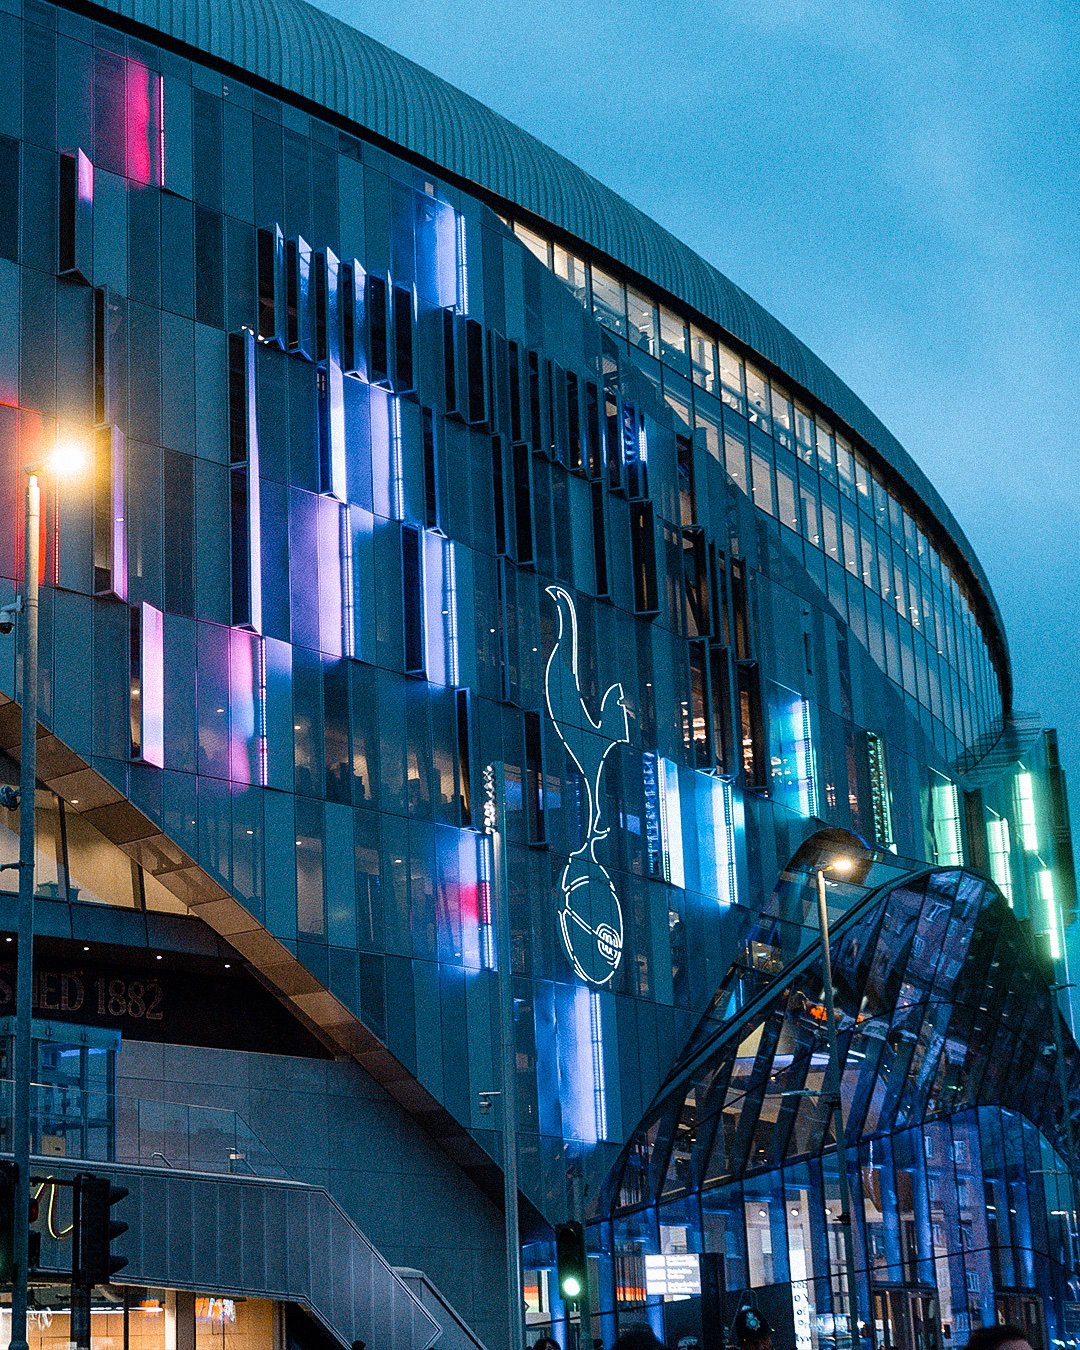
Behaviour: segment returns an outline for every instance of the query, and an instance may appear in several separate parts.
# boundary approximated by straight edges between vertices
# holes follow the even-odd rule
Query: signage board
[[[658,1255],[645,1255],[646,1294],[651,1295],[661,1295],[671,1297],[689,1297],[701,1294],[700,1262],[697,1253],[669,1253]]]

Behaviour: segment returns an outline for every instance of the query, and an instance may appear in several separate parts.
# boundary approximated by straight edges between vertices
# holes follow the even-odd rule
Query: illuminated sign
[[[603,986],[611,980],[621,960],[623,947],[623,919],[619,899],[608,872],[596,858],[595,848],[610,832],[600,823],[602,774],[608,754],[617,744],[629,742],[627,714],[621,682],[610,685],[603,696],[598,717],[594,719],[582,699],[578,669],[578,622],[572,595],[558,585],[546,588],[558,607],[559,631],[545,668],[545,690],[548,713],[559,737],[586,785],[586,827],[582,844],[571,855],[560,879],[559,923],[564,946],[576,974],[593,985]]]
[[[700,1264],[699,1257],[696,1253],[669,1253],[658,1255],[645,1255],[646,1293],[651,1296],[689,1297],[701,1294]]]

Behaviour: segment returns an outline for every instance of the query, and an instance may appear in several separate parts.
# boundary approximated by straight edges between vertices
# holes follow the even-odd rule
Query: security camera
[[[18,596],[11,604],[0,608],[0,634],[7,635],[13,631],[15,616],[23,610],[22,596]]]
[[[20,796],[20,792],[18,788],[6,784],[0,786],[0,807],[10,810],[15,810],[19,806]]]

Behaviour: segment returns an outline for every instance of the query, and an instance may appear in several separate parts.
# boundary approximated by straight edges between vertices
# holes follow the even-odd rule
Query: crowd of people
[[[740,1308],[733,1322],[727,1350],[793,1350],[793,1347],[773,1347],[773,1330],[765,1316],[756,1308],[745,1306]],[[967,1342],[966,1350],[1033,1350],[1025,1330],[1012,1324],[999,1324],[979,1328],[972,1332]],[[620,1334],[612,1350],[668,1350],[649,1325],[639,1324],[628,1328]],[[556,1341],[549,1337],[541,1337],[530,1350],[563,1350]],[[601,1343],[596,1341],[594,1350],[600,1350]]]

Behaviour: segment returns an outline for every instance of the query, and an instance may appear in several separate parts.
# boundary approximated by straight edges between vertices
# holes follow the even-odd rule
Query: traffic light
[[[86,1288],[109,1283],[111,1276],[127,1265],[127,1259],[113,1254],[111,1248],[112,1241],[128,1230],[128,1225],[112,1216],[112,1207],[129,1195],[126,1188],[113,1185],[110,1179],[80,1172],[74,1179],[74,1207],[75,1213],[73,1263],[73,1283]]]
[[[563,1301],[571,1303],[577,1302],[587,1290],[587,1266],[584,1233],[581,1223],[571,1221],[555,1226],[555,1244],[559,1294]]]

